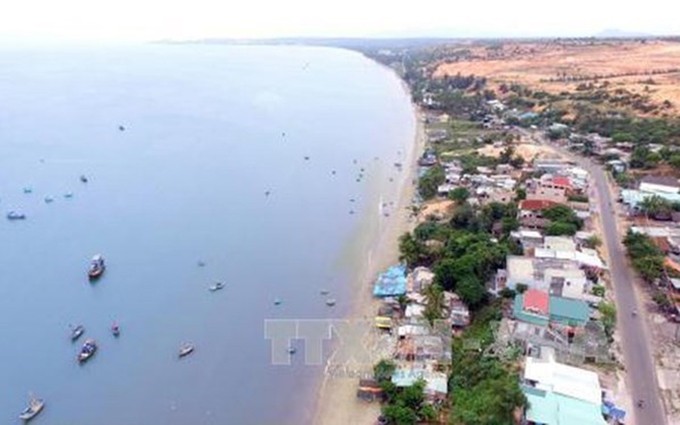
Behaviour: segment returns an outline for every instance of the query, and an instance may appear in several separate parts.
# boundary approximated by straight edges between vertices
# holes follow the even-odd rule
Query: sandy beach
[[[355,295],[347,319],[373,319],[380,302],[372,296],[372,283],[380,272],[399,261],[398,240],[399,236],[413,228],[415,221],[411,218],[408,209],[415,193],[414,180],[417,176],[417,159],[424,149],[425,136],[422,116],[416,106],[413,105],[416,122],[415,140],[409,151],[404,154],[403,170],[399,179],[393,211],[389,217],[381,217],[369,216],[362,232],[362,249],[366,254],[366,260],[362,261],[352,288]],[[313,423],[326,425],[373,424],[380,413],[380,406],[378,402],[368,403],[357,398],[358,378],[354,376],[350,377],[340,377],[331,374],[327,365],[320,388]],[[372,327],[363,344],[370,346],[376,345],[380,335],[378,330]],[[357,369],[362,373],[371,373],[372,365],[362,365]],[[364,348],[356,346],[349,350],[360,350]],[[410,89],[403,83],[405,91]]]

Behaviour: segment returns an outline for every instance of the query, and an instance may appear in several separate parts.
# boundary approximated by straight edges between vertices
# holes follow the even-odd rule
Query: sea
[[[324,366],[305,364],[304,347],[290,357],[290,364],[273,364],[272,343],[265,336],[265,321],[336,318],[346,315],[358,290],[370,292],[370,282],[355,282],[365,254],[359,241],[366,222],[383,220],[406,177],[398,166],[414,143],[416,120],[408,94],[394,72],[352,51],[322,47],[140,44],[136,45],[0,45],[0,401],[0,424],[14,424],[31,395],[46,400],[45,410],[32,423],[50,425],[311,424]],[[103,254],[108,268],[100,279],[90,283],[86,272],[94,254]],[[86,338],[96,339],[99,349],[90,361],[79,365],[75,357]],[[70,327],[82,324],[87,331],[76,343],[70,340]],[[186,341],[195,345],[195,353],[179,360],[178,349]],[[9,220],[4,217],[10,210],[26,214],[26,220]],[[223,280],[226,288],[211,293],[209,286]],[[109,328],[117,321],[122,333],[116,339]],[[328,297],[336,299],[336,306],[325,305]]]

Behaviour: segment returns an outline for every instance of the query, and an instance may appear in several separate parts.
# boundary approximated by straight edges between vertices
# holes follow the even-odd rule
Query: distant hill
[[[617,29],[606,29],[594,35],[594,37],[599,38],[644,38],[655,37],[651,34],[649,34],[638,32],[628,31]]]

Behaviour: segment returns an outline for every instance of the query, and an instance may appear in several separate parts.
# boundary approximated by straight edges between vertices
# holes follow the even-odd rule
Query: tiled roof
[[[569,178],[564,176],[556,176],[552,178],[553,184],[560,186],[571,187],[571,182]]]
[[[522,210],[532,210],[530,211],[543,210],[549,208],[553,206],[558,205],[558,203],[550,200],[536,199],[529,200],[523,200],[520,202],[519,209]]]
[[[533,289],[528,289],[524,294],[524,301],[523,306],[524,310],[539,313],[545,315],[549,314],[549,297],[548,293],[539,290]]]

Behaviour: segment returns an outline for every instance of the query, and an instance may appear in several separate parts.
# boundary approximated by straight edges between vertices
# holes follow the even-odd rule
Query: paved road
[[[649,339],[641,316],[632,316],[632,311],[645,312],[640,308],[633,285],[637,280],[633,270],[627,265],[625,249],[622,243],[623,235],[619,234],[616,224],[615,202],[608,187],[606,175],[602,167],[583,159],[577,159],[581,166],[589,171],[594,181],[598,196],[598,212],[602,220],[604,239],[609,255],[609,265],[614,288],[618,316],[617,325],[619,331],[628,378],[627,387],[633,398],[635,423],[639,425],[665,425],[667,422],[658,387],[656,376],[655,364],[651,353]],[[644,408],[638,408],[636,404],[640,399],[644,400]],[[538,139],[539,142],[546,143],[544,139]]]
[[[617,325],[619,330],[625,365],[628,373],[628,387],[635,401],[642,399],[645,403],[643,408],[635,407],[636,423],[640,425],[666,425],[666,419],[660,398],[656,376],[655,364],[651,352],[649,340],[643,321],[643,316],[632,316],[633,309],[643,313],[644,310],[640,308],[633,286],[637,279],[626,261],[625,249],[621,242],[623,235],[619,234],[616,224],[616,213],[613,207],[613,202],[604,171],[600,166],[586,166],[595,182],[599,203],[599,212],[601,216],[605,241],[609,255],[609,265],[614,288],[618,315]]]

